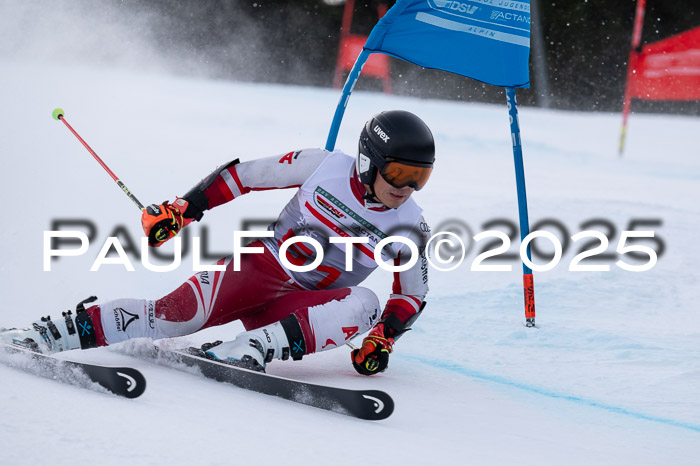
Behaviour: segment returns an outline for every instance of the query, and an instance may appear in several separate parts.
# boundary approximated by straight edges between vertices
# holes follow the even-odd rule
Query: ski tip
[[[111,390],[120,395],[130,399],[136,398],[142,395],[146,389],[146,379],[140,371],[130,368],[116,368],[116,375],[120,377],[120,382],[117,387],[120,389],[116,391]]]
[[[57,108],[53,110],[52,115],[53,119],[58,120],[63,116],[65,112],[64,111],[62,108]]]
[[[365,420],[383,420],[389,417],[394,412],[394,401],[387,393],[377,390],[368,390],[363,392],[362,397],[364,399],[363,408],[361,412],[356,413],[356,416]]]

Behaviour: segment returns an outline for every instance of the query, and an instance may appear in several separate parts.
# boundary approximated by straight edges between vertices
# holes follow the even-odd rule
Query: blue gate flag
[[[367,51],[384,53],[424,67],[448,71],[490,84],[503,87],[529,87],[530,11],[530,0],[398,0],[371,32],[364,47]]]
[[[521,239],[529,235],[529,226],[523,162],[516,102],[516,87],[529,87],[530,9],[530,0],[398,0],[373,29],[347,78],[331,126],[326,144],[326,150],[333,151],[341,122],[351,93],[364,65],[372,52],[378,52],[393,56],[426,68],[440,69],[505,88],[510,116],[519,210]],[[523,260],[523,282],[525,301],[526,327],[535,327],[535,309],[532,271]],[[525,251],[529,260],[531,255],[529,245]]]

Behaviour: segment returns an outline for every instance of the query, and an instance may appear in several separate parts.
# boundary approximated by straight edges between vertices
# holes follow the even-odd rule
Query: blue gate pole
[[[510,87],[506,87],[506,92],[507,104],[509,116],[514,160],[516,179],[521,238],[521,242],[529,233],[529,224],[526,193],[521,141],[515,88]],[[523,260],[523,283],[525,314],[526,320],[525,325],[528,327],[535,327],[535,310],[534,287],[532,271]],[[531,262],[531,251],[528,243],[526,250],[527,257]]]
[[[363,48],[349,74],[342,91],[342,94],[334,115],[325,148],[326,150],[330,151],[334,150],[337,137],[339,130],[350,95],[365,63],[371,52]]]

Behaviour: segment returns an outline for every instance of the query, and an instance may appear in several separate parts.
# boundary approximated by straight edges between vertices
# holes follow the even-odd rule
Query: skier
[[[199,272],[167,296],[157,300],[119,299],[85,307],[97,298],[89,298],[78,305],[76,313],[64,312],[61,319],[42,318],[29,329],[0,332],[3,341],[28,346],[46,353],[111,345],[133,338],[148,337],[155,339],[187,335],[205,328],[241,320],[246,330],[231,341],[203,344],[202,356],[261,371],[273,359],[300,359],[304,355],[342,346],[355,335],[370,331],[360,347],[351,352],[352,366],[363,376],[385,371],[394,343],[420,315],[428,288],[425,242],[430,232],[419,207],[411,197],[413,192],[424,187],[432,171],[435,150],[432,132],[420,118],[406,111],[385,111],[372,117],[361,131],[358,155],[354,158],[338,150],[307,149],[241,163],[237,159],[217,169],[175,202],[148,206],[142,213],[142,226],[151,246],[158,247],[192,222],[201,220],[204,212],[255,190],[299,188],[295,195],[268,230],[270,236],[255,240],[241,257],[238,271],[232,255],[217,262],[220,270]],[[379,266],[373,256],[378,242],[389,236],[403,236],[421,248],[416,264],[395,274],[392,293],[382,311],[375,292],[357,285]],[[316,240],[323,247],[323,260],[310,271],[300,272],[284,265],[280,255],[284,241],[299,236]],[[318,253],[305,241],[289,245],[283,255],[291,265],[304,266],[314,262]],[[381,256],[397,266],[408,264],[412,256],[408,242],[395,241],[384,247]],[[332,237],[347,238],[345,243],[331,242]]]

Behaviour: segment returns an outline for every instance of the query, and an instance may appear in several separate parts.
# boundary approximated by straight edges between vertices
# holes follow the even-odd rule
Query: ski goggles
[[[381,176],[392,186],[399,189],[408,186],[412,187],[416,190],[420,190],[424,187],[428,180],[432,171],[432,165],[420,164],[418,163],[414,164],[404,161],[387,161],[380,171]]]

